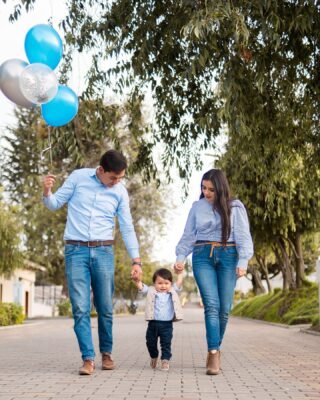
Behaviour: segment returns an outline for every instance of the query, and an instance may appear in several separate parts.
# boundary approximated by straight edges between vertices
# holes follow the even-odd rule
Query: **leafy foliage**
[[[19,219],[19,215],[17,207],[13,207],[7,206],[4,202],[0,200],[0,275],[10,276],[14,269],[18,268],[22,261],[21,241],[22,227]]]
[[[57,304],[59,316],[68,316],[68,317],[72,316],[72,310],[71,303],[69,299],[64,299]]]
[[[318,305],[317,296],[318,294],[317,285],[313,284],[308,287],[293,291],[276,291],[267,295],[258,296],[241,302],[233,308],[232,315],[240,316],[244,316],[256,319],[260,319],[272,322],[278,322],[293,325],[303,323],[312,323],[312,322],[318,314]]]
[[[12,303],[1,303],[0,306],[0,326],[5,326],[9,325],[22,324],[24,320],[23,307],[19,305]]]
[[[35,110],[18,110],[16,115],[18,124],[16,128],[11,128],[6,138],[8,145],[5,153],[5,162],[3,166],[3,174],[12,202],[20,206],[20,219],[23,226],[25,250],[25,257],[47,267],[50,282],[62,283],[64,279],[63,262],[63,232],[66,215],[65,210],[60,210],[55,213],[50,212],[41,206],[42,190],[42,181],[41,174],[45,172],[47,161],[41,155],[41,150],[47,147],[47,131],[38,121],[39,116]],[[55,161],[55,167],[63,166],[63,162]],[[60,174],[60,183],[62,177]]]
[[[320,5],[312,0],[283,2],[258,0],[252,1],[191,1],[187,0],[159,2],[148,0],[119,0],[108,3],[97,0],[69,0],[67,4],[68,14],[61,23],[68,46],[67,51],[90,52],[93,61],[87,77],[87,87],[83,97],[92,99],[102,98],[111,87],[123,94],[129,91],[132,102],[139,101],[146,91],[151,91],[156,111],[156,123],[153,129],[153,139],[146,143],[142,141],[138,144],[137,168],[145,168],[148,176],[156,171],[152,161],[152,149],[160,140],[164,145],[163,162],[167,171],[176,163],[183,178],[189,175],[193,165],[199,166],[199,152],[214,145],[214,139],[220,132],[222,127],[226,126],[230,135],[242,135],[249,138],[256,134],[256,129],[282,143],[286,142],[289,125],[295,136],[300,135],[301,144],[306,140],[315,144],[319,153],[319,141],[316,134],[319,121],[319,47]],[[26,0],[15,8],[12,19],[18,19],[23,7],[28,11],[36,0]],[[107,69],[103,60],[114,60],[112,67]],[[302,103],[308,109],[307,113],[299,107]],[[300,134],[301,127],[306,136]]]
[[[99,101],[95,103],[84,101],[80,105],[82,111],[75,121],[65,127],[49,131],[39,120],[39,116],[35,110],[17,110],[17,127],[11,129],[6,137],[8,145],[3,173],[8,184],[8,188],[12,200],[21,206],[25,237],[26,253],[29,258],[47,267],[48,274],[40,278],[58,284],[64,283],[63,234],[66,217],[66,209],[64,208],[53,213],[41,205],[41,175],[49,170],[57,176],[57,188],[61,184],[67,175],[75,168],[98,165],[101,154],[110,147],[120,148],[131,162],[136,156],[136,143],[144,133],[141,121],[140,127],[132,122],[131,111],[139,114],[136,108],[132,109],[130,105],[104,105]],[[153,269],[150,256],[155,236],[160,233],[165,209],[162,191],[157,188],[156,181],[144,186],[140,177],[134,174],[134,168],[129,171],[129,178],[126,186],[130,194],[132,215],[140,244],[141,254],[144,261],[144,273],[147,280]],[[128,257],[118,231],[116,231],[116,292],[128,297],[135,297],[135,289],[130,280],[131,261]],[[51,141],[52,147],[52,163],[50,163],[49,151],[43,152]]]
[[[268,127],[267,122],[263,130],[256,127],[254,135],[247,137],[245,141],[241,134],[230,137],[226,152],[221,158],[219,164],[226,172],[236,195],[243,200],[248,208],[255,245],[256,258],[258,262],[264,258],[272,251],[277,260],[269,256],[269,267],[274,275],[280,270],[287,279],[285,283],[289,288],[300,284],[303,279],[303,260],[301,236],[306,234],[313,235],[319,230],[320,193],[319,189],[320,179],[320,171],[318,165],[310,160],[315,160],[316,145],[306,142],[302,144],[300,136],[295,134],[295,128],[289,124],[282,130],[286,141],[280,136],[264,135]],[[308,129],[304,131],[301,126],[299,134],[306,137]],[[307,112],[308,106],[303,103],[299,106]],[[294,279],[294,270],[298,278]],[[287,112],[290,113],[290,105]]]
[[[87,86],[82,98],[99,102],[110,88],[130,97],[129,103],[136,111],[131,119],[138,133],[135,149],[134,170],[144,170],[146,179],[154,178],[157,170],[152,157],[154,148],[161,142],[164,150],[162,156],[165,171],[169,173],[172,166],[177,166],[181,177],[188,178],[193,167],[200,165],[199,154],[205,149],[215,146],[215,138],[224,130],[229,138],[227,153],[221,164],[225,168],[237,195],[247,204],[261,266],[267,267],[261,272],[268,276],[268,268],[274,274],[283,273],[286,287],[298,286],[303,280],[303,262],[302,243],[306,236],[319,230],[319,143],[320,75],[319,71],[320,51],[320,4],[311,0],[281,2],[274,0],[233,1],[187,0],[161,2],[148,0],[117,0],[107,4],[101,0],[67,0],[68,14],[61,23],[68,46],[66,62],[62,69],[66,74],[70,71],[69,58],[73,51],[92,54],[92,64],[87,76]],[[138,104],[149,91],[152,95],[156,121],[150,128],[152,138],[142,134]],[[84,153],[78,145],[76,135],[62,136],[61,141],[69,141],[70,155],[79,162]],[[23,7],[28,10],[36,0],[26,0],[14,10],[13,20],[18,19]],[[106,68],[105,60],[112,60],[111,68]]]

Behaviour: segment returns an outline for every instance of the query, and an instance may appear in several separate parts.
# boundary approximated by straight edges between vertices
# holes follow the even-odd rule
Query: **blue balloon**
[[[26,36],[24,45],[26,54],[28,59],[30,63],[40,63],[45,64],[51,68],[51,69],[55,69],[59,63],[62,57],[63,53],[63,44],[61,39],[58,33],[52,26],[43,24],[39,24],[34,26],[28,31]]]
[[[78,98],[74,91],[68,87],[60,85],[58,89],[57,95],[49,102],[41,105],[42,116],[45,121],[49,126],[58,127],[65,125],[73,119],[77,113],[79,105]]]

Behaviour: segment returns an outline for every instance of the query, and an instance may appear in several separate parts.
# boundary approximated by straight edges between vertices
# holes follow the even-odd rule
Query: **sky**
[[[0,65],[8,59],[17,58],[28,62],[24,49],[24,41],[27,31],[33,26],[40,23],[47,23],[48,19],[53,15],[51,4],[54,2],[46,0],[37,1],[37,6],[32,14],[23,15],[19,21],[14,23],[9,23],[8,20],[10,13],[18,2],[11,0],[6,4],[0,3],[0,32],[1,38]],[[0,91],[0,127],[6,126],[8,122],[13,124],[14,120],[13,114],[14,104],[9,100]],[[62,6],[63,1],[59,0],[55,0],[55,3],[60,4],[53,13],[57,16],[53,18],[53,25],[55,29],[59,31],[58,27],[56,25],[59,17],[64,15]]]
[[[12,0],[6,4],[0,3],[0,26],[1,42],[0,65],[5,61],[12,58],[18,58],[28,62],[24,49],[24,39],[29,29],[35,25],[41,23],[48,23],[48,19],[51,19],[53,26],[58,32],[63,40],[63,32],[59,30],[58,23],[63,17],[65,13],[64,0],[42,0],[37,2],[33,11],[23,15],[18,21],[12,24],[8,22],[9,15],[17,1]],[[204,154],[202,157],[203,167],[201,171],[195,171],[190,179],[189,194],[187,198],[183,199],[183,184],[178,178],[174,178],[174,182],[167,188],[172,195],[174,203],[176,207],[168,210],[166,222],[163,236],[158,238],[153,250],[153,259],[155,260],[173,264],[175,259],[175,247],[182,234],[187,217],[189,211],[193,202],[199,199],[200,191],[200,183],[203,173],[212,168],[214,160],[211,154]],[[0,129],[15,122],[13,114],[14,104],[0,92]],[[84,72],[83,68],[87,66],[86,60],[74,57],[74,71],[68,86],[72,88],[79,95],[83,83],[80,78]],[[222,138],[219,145],[222,149],[224,142]]]

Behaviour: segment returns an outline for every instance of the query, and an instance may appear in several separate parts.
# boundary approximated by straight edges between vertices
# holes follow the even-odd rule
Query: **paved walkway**
[[[66,400],[100,400],[104,399],[123,400],[174,400],[178,399],[201,400],[211,399],[232,400],[249,400],[253,399],[266,400],[306,399],[313,400],[320,400],[320,336],[309,335],[301,332],[296,328],[287,329],[262,323],[233,318],[229,325],[222,353],[222,373],[217,376],[206,376],[204,367],[206,355],[204,326],[202,308],[185,309],[185,321],[175,324],[174,332],[173,357],[170,371],[151,370],[144,341],[145,325],[142,315],[115,318],[114,329],[115,342],[114,353],[117,369],[113,371],[101,371],[100,366],[100,358],[97,358],[97,369],[92,376],[80,376],[76,373],[81,363],[72,326],[73,322],[69,319],[46,320],[19,327],[8,329],[0,329],[0,400],[49,400],[53,399]],[[94,334],[97,349],[97,335],[96,320],[93,320]]]

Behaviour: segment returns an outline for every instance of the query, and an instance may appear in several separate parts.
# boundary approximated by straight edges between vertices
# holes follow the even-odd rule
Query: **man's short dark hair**
[[[111,172],[119,173],[126,169],[127,167],[127,163],[126,159],[123,154],[115,150],[109,150],[103,154],[100,160],[100,165],[104,170],[106,172]]]
[[[156,270],[153,275],[153,282],[154,284],[157,278],[157,277],[161,277],[162,279],[169,280],[172,284],[173,278],[171,271],[165,268],[161,268],[157,270]]]

